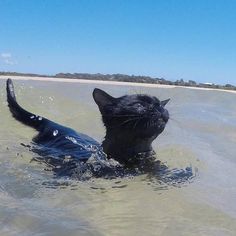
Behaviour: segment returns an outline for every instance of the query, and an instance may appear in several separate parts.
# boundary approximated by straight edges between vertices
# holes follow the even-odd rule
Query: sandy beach
[[[184,88],[189,89],[208,90],[212,90],[225,92],[236,93],[236,91],[220,89],[208,88],[191,87],[181,86],[170,85],[156,84],[141,83],[131,82],[126,82],[112,81],[92,80],[79,79],[59,78],[46,77],[18,76],[0,76],[0,79],[6,79],[10,78],[16,80],[34,80],[39,81],[58,82],[78,83],[89,84],[100,84],[109,85],[128,86],[137,86],[141,87],[160,88]]]

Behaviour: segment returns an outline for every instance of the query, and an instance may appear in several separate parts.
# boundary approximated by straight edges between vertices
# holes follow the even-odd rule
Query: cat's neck
[[[153,151],[151,144],[152,144],[153,139],[142,139],[135,137],[131,136],[128,132],[115,131],[113,130],[107,132],[104,140],[102,144],[104,152],[107,154],[108,158],[112,158],[116,160],[122,164],[126,164],[129,162],[135,162],[135,159],[137,159],[141,156],[150,156]]]

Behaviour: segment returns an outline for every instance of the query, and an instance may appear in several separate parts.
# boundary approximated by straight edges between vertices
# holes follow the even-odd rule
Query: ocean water
[[[169,175],[151,177],[146,175],[108,180],[102,179],[93,179],[83,182],[67,178],[58,178],[42,164],[31,160],[36,155],[20,144],[30,144],[31,138],[35,135],[35,131],[21,124],[13,119],[10,114],[6,103],[5,80],[0,80],[0,236],[44,236],[113,235],[118,236],[169,235],[204,235],[209,236],[236,235],[236,111],[235,101],[236,94],[219,91],[198,90],[183,88],[149,88],[145,87],[38,81],[14,81],[18,102],[25,108],[38,114],[87,134],[99,141],[104,138],[104,129],[98,109],[91,95],[94,88],[97,87],[105,90],[114,96],[136,93],[145,93],[157,96],[161,99],[171,98],[171,102],[167,105],[171,118],[165,130],[154,142],[153,146],[157,154],[157,158],[171,170]],[[191,170],[191,176],[182,181],[181,176],[182,170]]]

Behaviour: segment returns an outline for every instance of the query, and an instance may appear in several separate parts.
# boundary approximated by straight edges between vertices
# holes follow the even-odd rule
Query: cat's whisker
[[[133,127],[133,129],[135,129],[138,123],[141,119],[142,118],[138,119],[135,123]]]
[[[137,120],[139,118],[132,118],[134,119],[129,119],[125,121],[122,123],[120,124],[123,125],[131,121]]]
[[[183,113],[179,112],[175,112],[171,111],[170,114],[171,116],[175,116]]]
[[[115,128],[120,127],[132,121],[134,121],[138,119],[140,119],[140,117],[135,117],[137,118],[133,118],[125,120],[125,121],[118,125],[114,126],[108,126],[111,128]]]
[[[102,115],[105,117],[142,117],[139,115]]]
[[[181,122],[171,117],[169,118],[172,122],[173,121],[182,127],[183,125]]]

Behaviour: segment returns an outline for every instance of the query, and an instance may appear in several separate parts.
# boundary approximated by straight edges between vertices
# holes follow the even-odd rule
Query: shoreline
[[[63,78],[43,77],[23,76],[12,76],[0,75],[0,80],[5,80],[9,78],[13,79],[14,80],[22,80],[24,81],[29,80],[38,81],[57,82],[62,82],[75,83],[92,84],[109,85],[128,86],[151,87],[149,88],[170,88],[168,89],[176,88],[195,89],[199,90],[216,91],[235,93],[236,93],[236,91],[234,90],[217,89],[213,88],[204,88],[196,87],[178,86],[174,85],[154,84],[145,83],[129,82],[111,81],[99,80],[95,80],[77,79]]]

